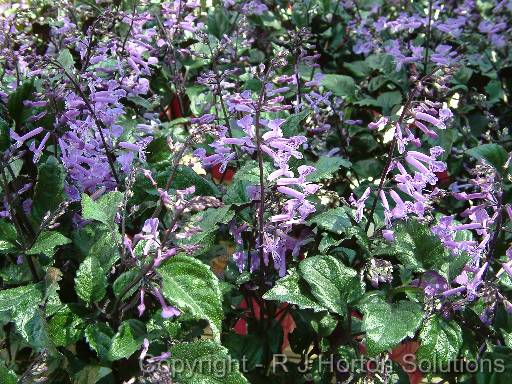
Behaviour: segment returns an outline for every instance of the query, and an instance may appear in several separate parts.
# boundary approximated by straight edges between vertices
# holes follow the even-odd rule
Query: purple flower
[[[10,137],[16,141],[15,147],[18,148],[22,146],[24,142],[34,137],[40,133],[44,130],[42,127],[38,127],[25,134],[21,136],[20,136],[13,131],[15,130],[10,130]]]
[[[383,128],[388,124],[389,120],[389,118],[387,117],[381,116],[378,121],[374,123],[375,122],[368,124],[368,128],[371,130],[379,129],[377,130],[379,130]]]
[[[369,197],[371,191],[370,187],[367,187],[360,198],[356,201],[351,195],[351,199],[353,203],[353,204],[356,208],[356,213],[354,219],[355,221],[359,223],[362,219],[366,201]]]
[[[438,273],[434,271],[427,271],[418,279],[412,281],[411,285],[419,287],[424,290],[425,295],[430,296],[435,296],[448,290],[449,285],[445,278]]]
[[[152,290],[153,295],[156,297],[160,304],[162,308],[162,317],[166,319],[169,318],[175,317],[180,315],[181,313],[178,309],[172,306],[168,306],[165,302],[165,301],[162,295],[158,289],[153,287]]]

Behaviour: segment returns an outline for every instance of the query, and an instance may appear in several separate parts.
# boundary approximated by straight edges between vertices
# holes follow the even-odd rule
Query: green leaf
[[[247,194],[247,187],[254,184],[246,180],[234,180],[227,188],[226,193],[223,197],[223,200],[225,204],[239,205],[244,204],[249,202],[251,200]]]
[[[233,181],[241,180],[248,181],[254,184],[259,184],[259,167],[257,161],[248,161],[239,169],[238,169],[233,178]],[[273,171],[272,166],[269,162],[264,162],[263,172],[265,180],[267,179],[269,174]]]
[[[402,101],[402,96],[400,92],[396,91],[386,92],[380,94],[377,98],[377,104],[381,107],[383,111],[383,115],[389,115],[393,107],[400,104]]]
[[[219,191],[215,184],[203,177],[197,174],[194,170],[187,166],[178,166],[178,167],[171,186],[172,189],[184,189],[193,186],[196,188],[195,195],[210,196],[214,196],[219,194]],[[158,180],[159,185],[165,185],[168,177],[165,177],[165,181]],[[168,176],[167,172],[163,173]]]
[[[264,294],[263,298],[266,300],[274,300],[283,303],[295,304],[296,305],[303,309],[312,309],[315,311],[324,311],[327,309],[318,303],[312,294],[307,283],[303,280],[301,278],[296,269],[290,271],[290,274],[276,281],[276,285]]]
[[[187,343],[181,343],[171,348],[171,366],[174,364],[185,369],[174,370],[174,377],[176,381],[182,384],[244,384],[248,383],[247,379],[240,373],[238,362],[230,357],[228,350],[219,344],[211,341],[203,340]]]
[[[255,369],[262,363],[263,353],[266,341],[258,335],[252,334],[244,335],[240,335],[232,332],[227,334],[223,339],[223,344],[229,351],[231,356],[235,359],[239,361],[245,360],[244,368],[248,371]]]
[[[146,329],[145,324],[137,320],[125,320],[120,326],[118,331],[112,339],[112,342],[109,353],[109,358],[113,361],[129,357],[136,351],[138,350],[143,341],[146,334]]]
[[[379,177],[382,171],[383,167],[383,162],[374,158],[370,158],[366,159],[360,160],[353,163],[353,170],[362,178],[375,177],[373,178]]]
[[[209,267],[198,260],[187,256],[179,255],[168,260],[158,271],[162,277],[163,281],[163,294],[169,302],[177,307],[182,311],[196,319],[206,319],[210,324],[215,340],[220,340],[221,323],[223,318],[223,314],[221,296],[218,280]]]
[[[39,234],[36,241],[32,247],[26,253],[30,255],[37,254],[43,254],[49,257],[53,257],[56,247],[67,244],[72,241],[60,233],[56,231],[44,231]]]
[[[20,309],[25,306],[37,305],[42,298],[42,295],[38,288],[33,284],[27,285],[9,289],[5,289],[0,291],[0,312],[11,311],[9,310],[20,308]]]
[[[391,349],[398,345],[401,341],[408,337],[413,337],[416,331],[420,326],[423,319],[423,311],[419,304],[409,301],[401,301],[395,304],[390,304],[379,298],[378,299],[362,304],[361,307],[363,314],[363,328],[366,333],[367,345],[369,355],[373,356]]]
[[[301,130],[300,127],[301,122],[308,116],[310,112],[306,110],[304,110],[298,113],[290,115],[281,126],[282,132],[285,137],[289,137],[294,136],[299,134]]]
[[[383,53],[373,54],[368,56],[365,61],[370,68],[374,70],[378,70],[383,73],[387,74],[395,71],[395,66],[393,63],[393,59],[390,55]]]
[[[4,120],[0,118],[0,151],[4,151],[9,148],[10,144],[10,130],[9,126]]]
[[[105,296],[106,292],[107,281],[105,273],[101,265],[97,259],[92,257],[87,257],[80,266],[75,279],[75,289],[78,296],[83,300],[88,303],[96,302],[100,300]]]
[[[376,91],[388,82],[390,81],[389,78],[383,75],[379,75],[370,79],[368,83],[368,92],[372,92]]]
[[[117,191],[113,191],[102,196],[96,201],[92,200],[87,194],[82,194],[82,218],[87,219],[96,220],[108,225],[113,225],[115,216],[123,197],[123,193]]]
[[[247,194],[247,186],[259,184],[259,169],[258,164],[254,161],[248,161],[239,169],[238,169],[233,178],[232,184],[228,186],[227,191],[223,198],[225,204],[243,204],[249,202],[250,198]],[[265,162],[264,165],[264,176],[266,180],[271,171],[271,167],[269,163]]]
[[[365,291],[356,271],[348,267],[332,256],[323,255],[323,256],[308,257],[299,264],[300,275],[305,279],[311,288],[312,295],[317,299],[318,303],[331,311],[344,316],[347,311],[347,305],[358,299]]]
[[[342,65],[349,70],[351,72],[357,77],[366,77],[370,75],[372,71],[372,69],[363,61],[353,61],[355,62],[345,63]]]
[[[149,163],[155,163],[168,161],[170,156],[172,154],[167,141],[167,138],[162,136],[163,137],[158,137],[152,140],[147,147],[146,152],[146,158]]]
[[[218,228],[218,224],[226,224],[233,218],[234,214],[229,205],[218,208],[209,208],[196,214],[192,218],[192,223],[201,229],[201,231],[179,242],[179,244],[196,244],[201,246],[193,255],[205,254],[214,244]]]
[[[479,160],[483,160],[488,164],[494,167],[499,173],[503,174],[504,170],[504,166],[508,158],[508,155],[505,149],[501,146],[493,143],[494,144],[484,144],[466,151],[471,156]]]
[[[73,378],[74,379],[73,384],[93,384],[102,383],[104,378],[112,373],[112,371],[110,368],[97,365],[87,365],[74,375]]]
[[[113,286],[113,291],[115,296],[118,297],[127,285],[132,282],[139,272],[135,269],[130,270],[123,273],[114,281]],[[127,292],[126,297],[130,297],[138,288],[141,283],[136,284]]]
[[[443,245],[438,237],[431,231],[429,227],[414,220],[398,224],[395,230],[395,241],[393,244],[393,253],[406,268],[415,271],[422,271],[430,269],[439,270],[447,260],[447,254]]]
[[[32,94],[34,90],[34,81],[30,80],[17,87],[15,91],[9,95],[7,104],[7,108],[10,116],[15,122],[16,129],[19,129],[23,122],[29,117],[31,112],[31,108],[27,107],[23,104],[23,101],[32,99]]]
[[[37,304],[34,304],[25,310],[16,310],[13,319],[18,332],[34,349],[39,350],[54,348],[48,334],[47,324],[41,311],[37,306]]]
[[[315,224],[322,229],[338,234],[342,234],[346,229],[352,227],[351,221],[349,217],[343,208],[337,207],[339,208],[333,208],[329,210],[316,215],[311,218],[306,222],[309,224]]]
[[[114,331],[105,323],[96,323],[88,326],[85,330],[85,335],[86,339],[92,350],[93,350],[97,353],[101,360],[109,360],[110,347],[112,343],[112,339],[114,335]]]
[[[80,252],[83,258],[90,257],[97,259],[105,271],[110,269],[115,262],[120,257],[118,245],[121,241],[121,236],[117,229],[113,229],[113,226],[108,226],[104,224],[94,223],[78,230],[73,233],[73,242],[74,244]]]
[[[140,96],[136,95],[130,95],[132,96],[128,96],[127,99],[135,104],[148,110],[151,110],[152,108],[152,104],[146,99]]]
[[[482,366],[486,369],[479,369],[475,376],[476,376],[475,384],[509,384],[512,380],[512,349],[501,346],[495,346],[490,350],[484,352],[480,358],[480,361],[487,363]]]
[[[445,365],[457,357],[463,342],[463,339],[461,327],[453,320],[447,321],[435,313],[434,315],[427,320],[420,331],[419,336],[420,347],[416,353],[418,359],[430,361],[432,364],[441,365]]]
[[[197,220],[197,224],[203,231],[214,230],[216,229],[218,224],[226,224],[234,217],[234,212],[230,210],[230,205],[226,205],[218,208],[208,208],[207,210],[200,212],[193,217]]]
[[[341,157],[335,157],[321,156],[317,162],[313,166],[317,169],[307,176],[305,180],[312,182],[316,182],[329,177],[339,171],[340,167],[347,168],[351,166],[351,162]]]
[[[37,180],[34,193],[32,213],[37,220],[41,221],[44,216],[50,211],[54,211],[65,198],[64,189],[65,171],[64,169],[57,159],[52,156],[45,163],[39,166]]]
[[[338,245],[343,241],[340,239],[336,239],[326,232],[325,232],[323,233],[322,234],[322,238],[319,243],[318,248],[319,252],[323,254],[326,254],[330,248],[334,246]]]
[[[8,369],[3,361],[0,361],[0,383],[5,384],[16,384],[18,383],[18,379],[14,371]]]
[[[56,346],[66,346],[74,343],[80,339],[83,333],[84,325],[80,316],[72,312],[68,305],[56,312],[48,323],[48,330],[50,337]]]
[[[42,299],[42,292],[35,284],[28,285],[0,291],[0,312],[7,312],[14,323],[17,331],[27,343],[37,350],[48,349],[53,347],[48,336],[47,329],[47,325],[40,311],[39,305]]]
[[[57,60],[68,73],[72,72],[75,64],[74,59],[69,50],[70,49],[65,49],[61,50],[57,58]]]
[[[342,97],[353,97],[355,94],[356,86],[355,82],[353,78],[349,76],[333,74],[326,74],[322,80],[322,85],[328,90],[333,92],[334,95]]]
[[[17,238],[17,233],[14,225],[4,220],[0,220],[0,253],[7,253],[13,251],[18,247]]]

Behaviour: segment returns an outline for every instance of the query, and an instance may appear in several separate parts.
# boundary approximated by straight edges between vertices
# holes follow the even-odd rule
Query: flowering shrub
[[[507,0],[465,1],[272,1],[23,0],[0,6],[0,285],[0,383],[274,383],[411,382],[433,379],[454,383],[508,383],[512,378],[512,235],[512,184],[511,135],[512,57],[510,52],[512,2]]]

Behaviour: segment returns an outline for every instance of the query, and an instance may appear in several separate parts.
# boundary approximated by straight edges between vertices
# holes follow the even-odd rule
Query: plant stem
[[[424,61],[424,75],[426,75],[427,71],[427,67],[429,59],[429,49],[431,38],[431,29],[432,16],[433,0],[429,0],[429,14],[428,19],[427,34],[427,38],[425,50]]]
[[[300,110],[301,98],[301,88],[300,84],[299,67],[299,49],[297,48],[295,49],[294,62],[294,66],[295,78],[297,87],[296,104],[295,111],[297,114]]]
[[[17,233],[19,238],[21,241],[24,252],[23,253],[24,257],[27,261],[34,282],[39,282],[40,280],[38,273],[31,255],[27,255],[25,252],[31,247],[27,245],[27,240],[20,224],[17,219],[12,200],[11,201],[9,188],[7,178],[6,178],[4,169],[2,169],[1,176],[2,176],[3,188],[7,201],[9,213],[11,217]]]
[[[119,178],[116,170],[114,164],[114,159],[115,157],[108,145],[105,137],[102,130],[107,128],[102,121],[99,120],[95,113],[94,109],[85,95],[80,86],[77,82],[67,71],[61,64],[56,61],[51,62],[56,65],[61,69],[62,69],[65,76],[69,79],[84,102],[92,117],[98,129],[99,134],[103,145],[105,149],[106,156],[112,173],[117,185],[119,185]]]
[[[380,193],[383,188],[383,185],[391,164],[394,155],[394,151],[398,141],[396,131],[401,128],[401,126],[406,116],[411,104],[415,93],[413,89],[408,93],[408,98],[404,106],[404,108],[396,124],[392,142],[387,153],[387,159],[384,167],[380,176],[380,180],[375,198],[374,198],[366,226],[365,227],[365,232],[367,233],[370,226],[373,221],[373,218],[379,196]]]
[[[401,126],[407,115],[410,109],[414,99],[416,95],[416,86],[408,92],[408,96],[402,112],[395,126],[395,129],[393,139],[387,154],[387,159],[384,167],[380,177],[380,180],[375,198],[373,202],[366,226],[365,227],[365,232],[367,233],[370,226],[373,221],[373,218],[375,211],[378,199],[380,193],[383,188],[383,185],[394,155],[394,151],[398,140],[396,135],[397,129],[401,129]],[[431,72],[419,79],[416,84],[421,84],[429,78],[436,72],[438,68],[434,68]]]
[[[260,263],[260,271],[264,277],[264,251],[263,247],[264,237],[264,212],[265,192],[265,188],[263,155],[261,147],[261,139],[260,120],[261,108],[263,104],[265,96],[265,79],[264,79],[257,103],[255,118],[255,131],[257,152],[257,156],[259,171],[260,193],[260,201],[258,213],[258,233],[259,245],[258,247]]]

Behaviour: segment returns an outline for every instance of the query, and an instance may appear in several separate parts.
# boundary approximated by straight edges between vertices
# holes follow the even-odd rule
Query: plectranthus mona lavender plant
[[[512,2],[508,1],[269,1],[121,0],[73,1],[21,0],[0,6],[0,383],[182,383],[418,383],[430,380],[458,383],[509,383],[512,375],[508,362],[512,357],[512,175],[511,128],[512,66],[510,54]]]
[[[291,159],[303,159],[301,150],[307,142],[306,136],[298,135],[285,137],[282,129],[285,119],[266,119],[261,115],[266,112],[276,112],[291,109],[292,105],[286,105],[281,94],[288,91],[290,87],[280,87],[272,81],[276,67],[282,66],[287,52],[278,52],[276,59],[271,62],[268,68],[260,64],[256,69],[256,75],[261,81],[262,90],[254,96],[250,90],[225,96],[226,111],[232,115],[237,113],[243,116],[235,122],[244,135],[240,137],[229,137],[228,127],[221,125],[216,127],[216,140],[210,145],[214,150],[214,154],[209,154],[202,148],[195,151],[195,155],[201,159],[204,166],[208,167],[220,165],[220,172],[224,173],[229,162],[237,160],[237,154],[253,156],[257,159],[259,183],[247,185],[246,190],[250,200],[257,201],[255,229],[259,233],[254,242],[254,251],[236,250],[235,257],[240,272],[249,267],[251,271],[268,265],[270,257],[280,276],[286,275],[286,252],[291,250],[294,257],[298,257],[300,239],[296,239],[290,236],[293,224],[303,223],[316,208],[307,198],[318,190],[319,186],[306,180],[307,176],[316,170],[313,166],[300,165],[294,173],[290,166]],[[251,229],[245,225],[239,227],[233,222],[233,230],[239,240],[242,235],[242,231]],[[267,157],[272,164],[272,168],[268,169],[266,162]],[[206,114],[202,119],[210,119],[215,117]]]

